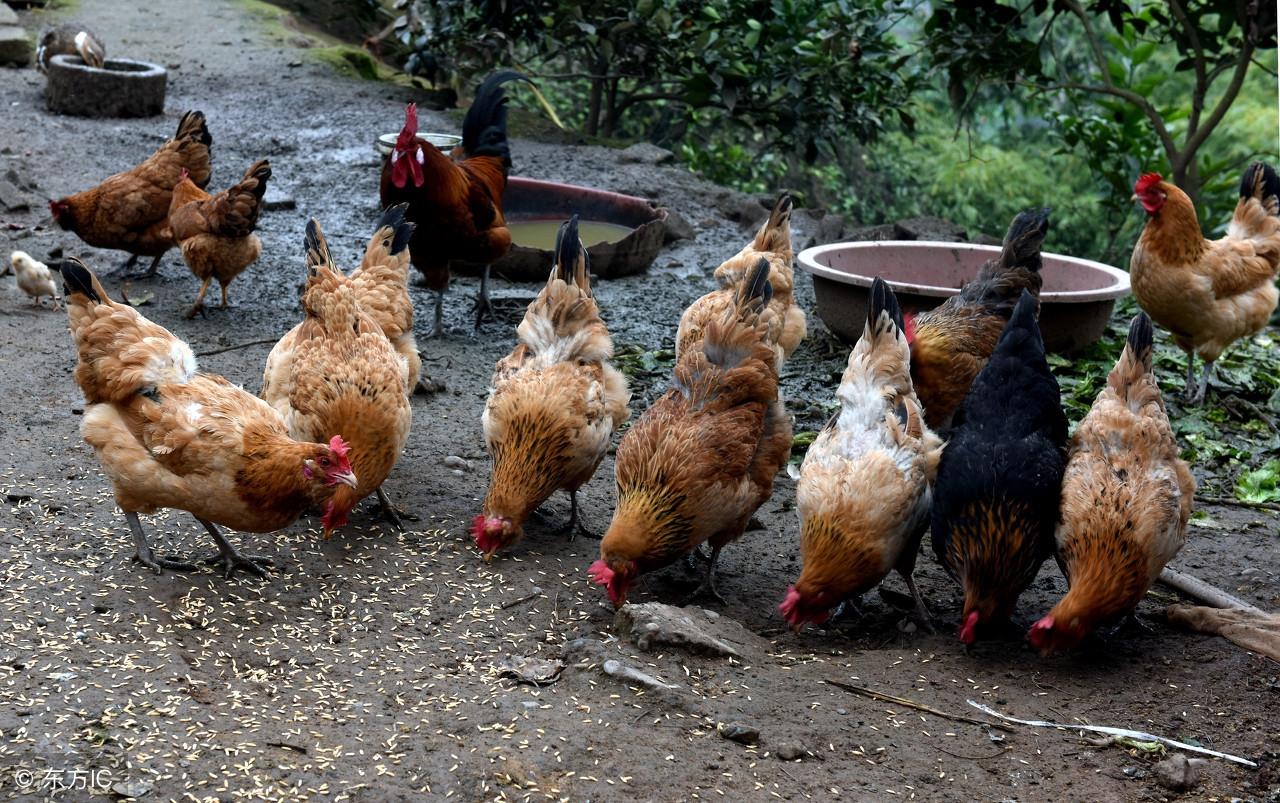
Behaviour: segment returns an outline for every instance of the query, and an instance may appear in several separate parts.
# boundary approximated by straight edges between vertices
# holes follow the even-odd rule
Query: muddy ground
[[[235,534],[236,542],[283,561],[269,581],[204,573],[152,575],[132,563],[128,533],[78,427],[82,405],[64,313],[29,307],[8,278],[0,282],[0,429],[4,445],[0,523],[0,798],[70,800],[124,793],[170,800],[685,799],[1156,800],[1177,796],[1156,783],[1151,755],[1090,744],[1060,730],[994,730],[860,697],[821,682],[843,680],[962,714],[971,698],[1016,716],[1137,728],[1249,757],[1259,768],[1209,761],[1188,800],[1280,799],[1278,666],[1219,639],[1172,630],[1160,615],[1173,593],[1158,588],[1140,609],[1153,632],[1128,633],[1076,655],[1045,661],[1017,640],[985,643],[966,653],[952,635],[961,594],[925,550],[917,576],[941,626],[936,636],[900,627],[902,615],[871,595],[862,615],[839,627],[784,633],[774,608],[798,570],[794,483],[782,475],[757,529],[726,550],[720,565],[720,629],[737,640],[740,659],[702,657],[677,650],[646,653],[612,635],[613,610],[584,574],[596,543],[567,541],[536,524],[521,546],[485,567],[465,534],[488,480],[478,418],[494,361],[510,347],[521,304],[536,288],[497,283],[497,295],[514,299],[478,338],[463,332],[476,280],[463,278],[445,300],[451,337],[422,343],[427,368],[448,390],[414,399],[414,435],[386,488],[415,521],[398,534],[364,511],[334,540],[322,544],[312,519],[271,536]],[[92,22],[114,53],[167,64],[171,71],[166,115],[150,120],[87,120],[52,116],[43,109],[43,78],[32,70],[0,71],[0,168],[33,185],[31,210],[3,213],[10,245],[44,258],[60,247],[105,270],[122,259],[49,229],[42,201],[82,189],[140,160],[171,133],[183,109],[203,109],[215,138],[213,187],[223,188],[259,157],[272,159],[276,195],[296,199],[296,207],[263,215],[263,259],[231,287],[235,310],[182,320],[197,285],[174,252],[164,260],[160,278],[127,288],[146,313],[203,352],[280,335],[297,320],[303,222],[319,217],[342,264],[352,265],[377,216],[375,134],[397,129],[409,90],[342,77],[308,57],[306,36],[227,2],[83,0],[75,14]],[[646,276],[600,283],[596,292],[620,348],[669,348],[680,309],[707,288],[710,269],[742,244],[747,231],[732,220],[743,200],[674,166],[620,164],[616,151],[515,141],[516,173],[644,195],[675,209],[695,226],[697,238],[669,245]],[[1275,513],[1209,506],[1216,529],[1197,528],[1175,565],[1267,608],[1279,604]],[[817,324],[784,376],[798,431],[820,425],[845,353]],[[204,552],[210,544],[188,515],[170,512],[145,520],[159,551]],[[201,365],[257,391],[269,343],[205,356]],[[561,659],[568,665],[556,683],[536,688],[499,677],[495,664],[509,655]],[[696,581],[678,566],[642,580],[633,601],[679,601]],[[1048,566],[1018,607],[1020,625],[1042,614],[1065,589],[1056,569]],[[588,522],[606,528],[613,500],[611,459],[583,492]],[[678,687],[656,694],[600,672],[608,658],[621,659]],[[105,785],[50,794],[48,771],[106,770]],[[716,724],[737,722],[760,730],[754,748],[720,738]],[[660,369],[635,383],[636,412],[664,383]],[[422,335],[432,295],[414,288]],[[456,119],[424,112],[424,127],[456,128]],[[458,474],[442,463],[451,454],[474,463]],[[567,499],[548,505],[553,523],[567,514]],[[800,274],[800,299],[811,309],[812,285]]]

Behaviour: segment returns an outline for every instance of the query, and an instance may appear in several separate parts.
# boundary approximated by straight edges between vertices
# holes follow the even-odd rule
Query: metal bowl
[[[928,241],[841,242],[807,249],[798,254],[797,266],[813,275],[818,315],[833,333],[850,344],[860,338],[865,324],[869,290],[874,277],[879,275],[892,287],[905,312],[922,311],[936,307],[974,277],[982,264],[1000,253],[1000,246]],[[1047,349],[1066,354],[1089,346],[1103,335],[1117,299],[1130,294],[1129,274],[1107,265],[1075,257],[1043,253],[1040,325]]]
[[[462,137],[457,135],[441,133],[428,132],[418,134],[416,139],[421,142],[433,145],[443,152],[447,153],[462,142]],[[386,157],[390,155],[399,136],[399,132],[380,135],[374,144],[380,156]]]

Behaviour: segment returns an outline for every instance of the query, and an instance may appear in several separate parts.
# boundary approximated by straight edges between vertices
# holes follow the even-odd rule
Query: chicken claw
[[[403,532],[405,529],[402,519],[402,512],[398,511],[381,487],[376,489],[376,495],[381,507],[381,512],[386,521],[392,525],[396,530]]]
[[[224,570],[224,579],[231,579],[236,569],[242,569],[260,578],[265,578],[267,570],[276,568],[275,561],[264,556],[248,555],[239,552],[229,543],[216,525],[209,521],[196,517],[213,537],[219,549],[219,553],[201,560],[202,564],[213,565],[223,564]]]
[[[475,300],[473,310],[475,314],[475,332],[479,332],[482,323],[486,316],[490,319],[494,318],[493,310],[488,293],[488,284],[490,268],[489,264],[485,264],[482,275],[480,291]]]
[[[683,607],[695,600],[706,596],[710,596],[723,605],[727,604],[725,600],[719,593],[715,585],[715,564],[722,548],[713,545],[711,555],[707,562],[706,574],[702,583],[690,594],[679,603]],[[701,551],[695,548],[696,553]]]
[[[154,574],[159,575],[166,569],[177,571],[198,571],[198,565],[187,562],[180,561],[172,557],[164,558],[157,558],[148,544],[138,514],[126,511],[125,515],[134,539],[136,550],[133,560],[151,569]]]
[[[588,529],[580,517],[576,491],[570,491],[571,508],[570,516],[567,522],[556,529],[557,534],[568,533],[570,542],[574,541],[579,534],[593,540],[601,540],[602,536]]]

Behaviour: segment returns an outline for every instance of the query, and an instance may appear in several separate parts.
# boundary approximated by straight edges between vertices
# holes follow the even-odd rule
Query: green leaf
[[[1244,502],[1259,503],[1280,502],[1280,460],[1271,460],[1259,469],[1243,472],[1237,481],[1235,492],[1236,497]]]

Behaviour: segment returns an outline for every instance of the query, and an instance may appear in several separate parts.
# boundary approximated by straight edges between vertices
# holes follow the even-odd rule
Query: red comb
[[[904,316],[904,334],[909,345],[913,343],[915,336],[916,327],[915,318],[915,313],[910,313]]]
[[[1037,649],[1044,649],[1047,643],[1046,637],[1048,632],[1054,628],[1054,619],[1052,615],[1047,615],[1033,624],[1028,633],[1028,639]]]
[[[800,618],[797,614],[796,610],[800,602],[800,595],[794,585],[789,587],[783,601],[779,606],[779,610],[783,617],[790,624],[794,625],[798,623]]]
[[[1159,173],[1152,172],[1141,175],[1135,183],[1134,189],[1135,193],[1143,193],[1149,190],[1164,179]]]
[[[340,435],[336,435],[331,438],[329,445],[330,449],[341,459],[346,459],[350,450],[349,446]]]
[[[485,516],[481,514],[474,517],[471,532],[473,536],[478,542],[485,533]]]
[[[973,644],[976,640],[976,627],[979,619],[979,615],[977,611],[972,611],[966,618],[959,633],[959,637],[962,642],[966,644]]]
[[[400,135],[403,137],[407,134],[411,138],[416,135],[418,128],[418,121],[416,109],[416,103],[411,102],[407,106],[404,126]]]
[[[588,573],[594,583],[604,586],[609,586],[613,581],[616,573],[602,560],[596,560],[588,569]]]

